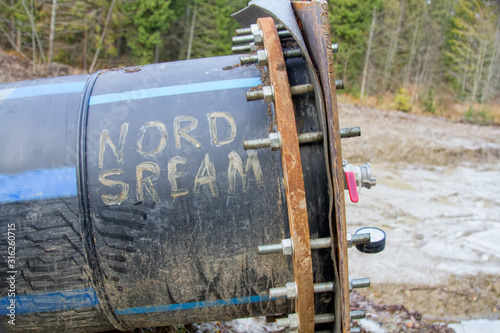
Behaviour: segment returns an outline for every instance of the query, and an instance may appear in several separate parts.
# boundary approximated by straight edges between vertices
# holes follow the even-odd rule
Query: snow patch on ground
[[[500,332],[500,320],[493,321],[484,319],[475,320],[465,321],[458,323],[449,324],[448,326],[456,331],[456,333],[489,333]]]

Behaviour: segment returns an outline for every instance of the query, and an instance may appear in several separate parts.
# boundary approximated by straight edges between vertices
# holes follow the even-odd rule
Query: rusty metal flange
[[[344,192],[344,182],[342,162],[341,141],[338,112],[333,56],[331,45],[331,41],[327,1],[317,1],[308,2],[302,1],[295,1],[291,3],[298,21],[315,67],[319,74],[323,91],[327,123],[327,140],[333,187],[332,186],[334,202],[332,215],[330,219],[331,225],[333,247],[332,256],[335,256],[339,278],[335,293],[337,316],[336,326],[338,331],[345,333],[350,330],[350,308],[348,284],[349,280],[347,254],[347,237]]]
[[[290,87],[280,40],[273,19],[268,17],[258,19],[257,21],[264,35],[264,46],[268,53],[268,66],[270,82],[274,89],[274,105],[278,130],[281,134],[281,153],[290,230],[294,251],[293,258],[294,280],[296,284],[298,296],[295,302],[296,311],[299,323],[299,332],[314,332],[314,292],[312,263],[306,199],[298,136]]]

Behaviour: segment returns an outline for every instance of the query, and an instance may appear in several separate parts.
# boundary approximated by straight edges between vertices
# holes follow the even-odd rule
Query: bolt
[[[248,35],[238,36],[232,37],[232,40],[233,44],[237,44],[254,43],[257,45],[261,45],[261,43],[263,40],[262,30],[257,30]]]
[[[280,287],[276,288],[270,288],[269,291],[269,295],[271,299],[283,297],[286,297],[287,295],[287,291],[286,287]]]
[[[270,142],[269,138],[262,138],[264,139],[259,139],[244,141],[243,144],[245,150],[254,149],[256,149],[270,147]]]
[[[266,102],[266,93],[263,89],[268,89],[270,88],[263,87],[262,91],[258,90],[252,91],[248,91],[246,94],[247,101],[252,101],[262,99],[267,103],[269,103],[274,100],[274,90],[272,95],[269,95],[270,91],[267,92],[267,94],[268,98]],[[292,96],[296,96],[296,95],[309,93],[314,91],[314,86],[311,84],[305,84],[303,85],[299,85],[290,87],[290,92]],[[269,99],[270,96],[272,96],[272,99]],[[245,58],[247,57],[243,57],[241,58]]]
[[[339,45],[337,43],[333,43],[335,44],[332,44],[332,52],[334,53],[338,53],[339,49]]]
[[[371,280],[368,278],[362,278],[358,279],[349,279],[349,289],[350,293],[353,289],[365,288],[370,287],[371,283]]]
[[[330,292],[334,291],[335,286],[334,282],[325,282],[323,283],[318,283],[314,284],[314,293],[317,293]]]
[[[353,310],[355,311],[350,311],[350,316],[351,320],[356,319],[360,319],[365,318],[366,314],[365,311],[361,310]]]
[[[348,248],[350,248],[354,245],[361,244],[365,244],[370,243],[370,241],[371,237],[369,233],[357,234],[353,235],[349,233],[347,233],[347,242]]]
[[[250,27],[244,28],[235,29],[236,36],[247,35],[252,33],[252,24]],[[286,27],[282,24],[276,24],[276,28],[279,32],[279,30],[284,30],[285,28]]]
[[[236,53],[249,52],[253,52],[258,50],[257,46],[253,43],[249,43],[251,44],[240,46],[233,46],[232,51]],[[257,55],[250,55],[246,56],[240,57],[240,62],[242,65],[247,64],[256,63],[260,61]],[[284,58],[292,58],[301,57],[302,53],[300,49],[293,49],[283,52]],[[266,56],[266,62],[258,65],[267,65],[267,53]]]
[[[344,128],[340,130],[341,139],[342,138],[349,138],[354,137],[361,136],[361,132],[360,127],[354,127],[350,128]]]
[[[371,242],[371,237],[370,233],[364,233],[362,234],[358,234],[352,235],[352,245],[362,244],[366,244]]]
[[[336,89],[344,89],[344,84],[342,80],[337,80],[335,81]]]
[[[284,58],[293,58],[302,57],[302,53],[301,49],[290,49],[292,50],[283,51]]]
[[[236,36],[232,37],[232,40],[233,44],[242,44],[254,42],[257,45],[262,45],[263,39],[263,35],[261,30],[257,30],[259,31],[254,31],[253,30],[251,34]],[[281,38],[291,37],[291,33],[289,31],[285,30],[280,30],[282,31],[278,31],[278,36]]]
[[[291,94],[292,96],[314,92],[314,86],[311,84],[306,84],[302,85],[292,86],[290,88]]]
[[[262,245],[258,246],[258,254],[261,255],[276,253],[282,252],[283,248],[282,249],[282,244],[273,244],[269,245]]]
[[[332,314],[317,314],[319,315],[315,315],[314,320],[315,324],[327,323],[334,322],[335,320],[335,316]]]
[[[309,133],[298,134],[298,138],[299,144],[302,144],[318,142],[323,140],[323,132],[311,132]],[[270,138],[265,138],[261,139],[249,140],[243,142],[244,150],[264,148],[270,147]],[[253,98],[254,95],[263,94],[262,91],[251,92],[247,93],[247,98]]]
[[[325,238],[311,239],[310,243],[312,251],[313,250],[324,248],[328,248],[331,247],[331,240],[330,236]]]
[[[280,38],[292,37],[290,36],[292,36],[290,32],[287,30],[281,30],[283,31],[278,31],[278,34]]]
[[[269,293],[271,298],[285,297],[285,296],[289,299],[296,299],[298,294],[296,284],[295,282],[288,282],[285,287],[270,288]],[[319,293],[330,292],[334,291],[335,286],[334,282],[325,282],[323,283],[318,283],[314,284],[314,293]]]
[[[237,53],[254,52],[258,50],[258,47],[254,44],[256,43],[251,42],[250,44],[244,45],[232,46],[232,48],[231,48],[233,53]],[[252,62],[247,62],[250,63],[257,62],[257,60],[256,60]]]

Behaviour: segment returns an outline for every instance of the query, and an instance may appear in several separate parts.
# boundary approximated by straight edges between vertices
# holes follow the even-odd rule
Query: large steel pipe
[[[268,288],[279,287],[294,279],[289,257],[281,255],[258,256],[258,245],[279,243],[289,236],[280,152],[266,149],[244,151],[243,141],[268,137],[270,131],[275,131],[272,108],[262,101],[247,102],[244,94],[262,83],[257,65],[238,67],[239,57],[229,56],[103,71],[92,75],[57,78],[0,85],[0,248],[2,267],[0,274],[0,311],[3,328],[11,332],[38,331],[101,331],[115,328],[119,330],[292,312],[293,303],[285,298],[269,299]],[[322,142],[301,146],[311,238],[329,237],[327,183]],[[313,93],[294,97],[298,134],[320,131]],[[315,283],[333,281],[332,264],[327,250],[313,252]],[[287,61],[291,86],[310,83],[301,58]],[[316,309],[332,312],[331,294],[316,295]]]

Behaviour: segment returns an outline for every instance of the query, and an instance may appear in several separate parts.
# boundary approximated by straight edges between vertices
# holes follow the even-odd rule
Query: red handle
[[[350,195],[350,199],[353,203],[357,203],[359,200],[356,181],[355,177],[354,172],[350,171],[346,171],[345,174],[348,187],[349,195]]]

